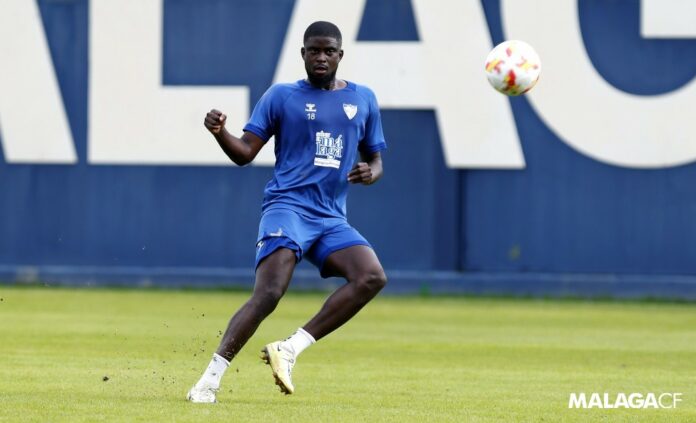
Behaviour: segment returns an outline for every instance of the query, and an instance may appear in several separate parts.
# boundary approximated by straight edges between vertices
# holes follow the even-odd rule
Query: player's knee
[[[251,300],[263,314],[268,314],[274,310],[284,294],[285,290],[277,286],[269,286],[267,287],[255,289]]]
[[[384,288],[387,282],[387,278],[383,270],[379,269],[379,270],[370,271],[363,274],[358,277],[355,282],[359,290],[364,294],[370,297],[372,297]]]
[[[377,292],[381,291],[386,285],[387,283],[387,279],[386,275],[384,271],[380,271],[375,277],[372,282],[373,285]]]

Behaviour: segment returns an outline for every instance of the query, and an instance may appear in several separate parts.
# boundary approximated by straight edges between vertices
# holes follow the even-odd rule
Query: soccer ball
[[[516,96],[524,94],[533,88],[538,81],[541,70],[541,63],[538,54],[529,44],[518,40],[508,40],[499,44],[491,50],[486,59],[485,68],[487,79],[494,89],[508,96]]]

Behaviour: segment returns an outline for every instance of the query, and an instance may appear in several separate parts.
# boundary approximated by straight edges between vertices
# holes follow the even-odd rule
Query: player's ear
[[[340,49],[339,52],[339,61],[342,60],[344,53],[343,49]]]
[[[301,56],[304,60],[305,52],[305,48],[303,47],[301,47]]]

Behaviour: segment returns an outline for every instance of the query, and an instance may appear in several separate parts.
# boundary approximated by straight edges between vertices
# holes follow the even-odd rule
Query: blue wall
[[[579,154],[556,137],[537,116],[525,98],[513,98],[511,102],[526,161],[524,170],[456,170],[446,168],[433,110],[384,110],[383,122],[390,149],[384,154],[385,176],[376,186],[350,188],[349,219],[373,244],[393,280],[389,289],[527,294],[696,297],[696,164],[660,170],[635,170],[606,165]],[[127,166],[88,165],[86,158],[87,141],[88,1],[56,1],[38,1],[79,159],[78,165],[8,165],[0,153],[0,278],[8,281],[37,278],[53,281],[108,283],[153,281],[179,284],[251,282],[254,247],[262,191],[273,170],[259,167]],[[163,82],[168,85],[249,85],[252,106],[271,82],[294,3],[290,0],[236,1],[208,0],[202,1],[166,0],[164,9]],[[682,40],[645,41],[638,36],[638,1],[615,2],[580,0],[579,16],[587,49],[597,70],[615,87],[641,96],[668,92],[691,80],[696,70],[696,41]],[[368,1],[359,36],[363,40],[418,40],[409,0]],[[482,1],[494,43],[504,40],[498,1]],[[657,76],[653,68],[638,66],[617,68],[617,63],[640,63],[648,55],[653,62],[679,62],[679,66],[662,66]],[[309,285],[316,282],[315,272],[303,264],[297,278]],[[253,33],[255,42],[238,42]]]

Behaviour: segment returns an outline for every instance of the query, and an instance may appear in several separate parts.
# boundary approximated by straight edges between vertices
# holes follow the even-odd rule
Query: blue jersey
[[[378,105],[374,94],[369,88],[349,82],[345,88],[338,90],[324,90],[316,88],[304,80],[288,84],[276,84],[269,88],[256,105],[249,121],[243,128],[266,141],[274,134],[276,163],[273,177],[266,186],[262,209],[287,208],[309,215],[323,217],[346,217],[346,201],[348,186],[347,175],[355,163],[359,152],[374,153],[386,148]]]

